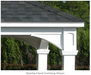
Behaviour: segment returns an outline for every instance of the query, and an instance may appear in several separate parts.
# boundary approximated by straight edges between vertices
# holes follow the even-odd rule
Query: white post
[[[62,62],[63,60],[62,64],[63,62],[62,66],[64,67],[62,67],[64,71],[74,71],[75,69],[75,55],[77,55],[77,51],[78,52],[76,48],[77,47],[76,36],[76,28],[64,28],[63,31],[63,49],[62,52],[63,58]]]
[[[44,49],[39,49],[38,51],[37,49],[38,57],[38,70],[41,71],[47,71],[47,54],[48,54],[50,50]]]
[[[41,71],[47,71],[47,56],[50,50],[48,50],[48,42],[44,40],[41,40],[40,46],[38,50],[37,49],[38,57],[38,70]]]
[[[65,71],[74,71],[75,69],[75,54],[76,56],[78,51],[70,52],[68,52],[62,51],[62,56],[63,54],[62,58],[63,60],[62,61],[63,65],[62,63],[62,69]]]

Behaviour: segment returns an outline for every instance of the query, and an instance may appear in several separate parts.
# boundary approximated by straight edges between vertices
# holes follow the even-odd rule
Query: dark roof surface
[[[26,1],[28,2],[22,1],[1,1],[1,22],[84,22],[84,20],[74,16],[61,11],[60,11],[48,6],[36,1]]]

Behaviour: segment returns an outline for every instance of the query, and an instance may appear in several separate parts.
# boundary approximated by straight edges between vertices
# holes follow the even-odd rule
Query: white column
[[[62,58],[63,60],[62,61],[63,65],[62,63],[62,69],[65,71],[74,71],[75,69],[75,55],[77,55],[78,51],[77,50],[75,51],[72,52],[72,51],[67,52],[69,51],[62,51],[62,56],[63,54]]]
[[[62,62],[63,60],[62,64],[63,62],[62,67],[64,71],[70,71],[68,72],[76,70],[75,69],[75,55],[77,55],[77,51],[78,52],[76,48],[77,48],[76,35],[76,28],[64,28],[63,31],[63,48],[62,53],[63,57],[62,55],[63,59]]]
[[[44,49],[39,49],[38,51],[37,49],[38,57],[38,70],[41,71],[47,71],[47,56],[50,50]]]
[[[47,71],[47,64],[48,52],[49,54],[50,50],[48,50],[48,42],[42,39],[40,43],[39,49],[37,50],[38,56],[38,70],[41,71]]]

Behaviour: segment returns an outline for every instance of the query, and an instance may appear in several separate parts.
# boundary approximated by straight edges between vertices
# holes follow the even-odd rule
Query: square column
[[[47,56],[50,50],[44,49],[39,49],[37,50],[38,56],[38,70],[41,71],[47,71]]]
[[[63,60],[62,61],[63,65],[62,63],[62,69],[65,71],[69,71],[70,72],[75,70],[75,57],[77,54],[78,53],[77,48],[76,34],[76,28],[63,28],[63,44],[62,57]]]
[[[75,69],[75,55],[77,55],[78,51],[77,50],[75,51],[71,52],[73,51],[68,52],[66,51],[62,51],[62,61],[63,65],[62,63],[62,69],[65,71],[74,71]]]

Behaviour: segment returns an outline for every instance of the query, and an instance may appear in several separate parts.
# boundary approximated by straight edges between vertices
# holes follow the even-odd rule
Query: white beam
[[[39,27],[84,27],[84,22],[74,22],[73,24],[73,22],[59,23],[53,22],[55,23],[1,23],[1,27],[36,27],[34,28]]]

